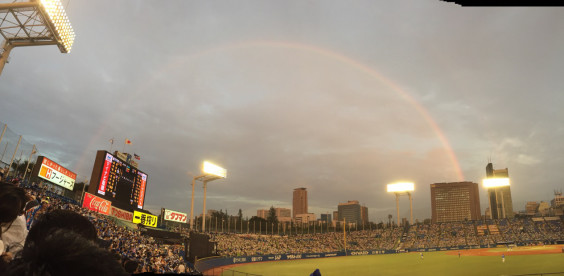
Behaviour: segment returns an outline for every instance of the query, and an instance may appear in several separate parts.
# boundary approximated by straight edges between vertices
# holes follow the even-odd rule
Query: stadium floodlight
[[[226,178],[227,171],[223,168],[212,163],[204,160],[202,167],[202,174],[198,176],[194,176],[192,180],[192,194],[191,198],[190,221],[190,228],[192,231],[194,224],[193,220],[194,198],[194,188],[196,180],[199,180],[203,182],[204,192],[203,204],[202,227],[202,232],[206,231],[205,230],[205,221],[206,203],[207,183],[214,180]]]
[[[414,183],[408,182],[401,182],[397,183],[389,184],[387,186],[387,192],[407,192],[414,191]]]
[[[414,183],[410,182],[398,182],[396,183],[388,184],[387,187],[387,192],[394,193],[396,196],[396,201],[397,219],[397,223],[398,227],[400,224],[399,201],[399,196],[405,194],[407,194],[409,198],[410,204],[410,223],[413,224],[413,214],[412,201],[411,192],[414,191]]]
[[[485,178],[487,179],[483,179],[483,187],[487,189],[489,188],[502,187],[506,186],[510,186],[510,182],[509,178]]]
[[[69,53],[74,42],[75,34],[60,0],[32,0],[28,2],[22,2],[4,3],[0,4],[0,34],[4,40],[2,51],[0,51],[0,75],[11,51],[14,47],[48,45],[57,45],[62,53]]]
[[[226,178],[226,171],[225,169],[214,164],[210,162],[206,161],[204,161],[202,171],[206,174],[214,175],[219,177],[222,178]]]

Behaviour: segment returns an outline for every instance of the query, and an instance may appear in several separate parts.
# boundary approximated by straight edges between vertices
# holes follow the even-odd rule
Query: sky
[[[439,1],[110,1],[63,0],[76,37],[71,53],[63,54],[54,46],[14,48],[0,78],[0,121],[39,149],[39,153],[75,172],[79,181],[90,179],[96,150],[110,150],[110,139],[115,138],[112,148],[140,155],[140,169],[149,175],[145,208],[156,213],[160,207],[190,213],[191,176],[200,173],[201,163],[206,159],[227,169],[227,178],[208,183],[206,209],[225,210],[234,215],[240,208],[247,218],[270,206],[291,208],[293,189],[303,187],[308,189],[309,211],[317,214],[334,212],[341,201],[356,200],[368,207],[370,221],[386,221],[388,213],[395,217],[395,196],[386,192],[386,184],[398,181],[414,181],[413,204],[415,219],[431,218],[430,183],[483,180],[488,159],[496,169],[509,168],[514,210],[523,210],[527,201],[550,201],[555,189],[563,190],[564,144],[564,77],[564,9],[554,8],[467,8]],[[202,213],[203,184],[197,183],[194,214]],[[409,217],[408,197],[400,198],[400,217]],[[480,188],[482,214],[488,205],[484,188]],[[133,144],[124,146],[124,139],[130,139]]]

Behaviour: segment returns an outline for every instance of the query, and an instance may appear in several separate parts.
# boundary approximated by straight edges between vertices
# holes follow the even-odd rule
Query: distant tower
[[[489,202],[490,206],[491,216],[492,219],[513,218],[514,216],[512,204],[512,200],[510,186],[503,186],[499,187],[493,187],[487,189]],[[507,168],[498,170],[494,170],[491,162],[486,165],[486,178],[509,178]]]
[[[293,192],[293,213],[292,217],[295,219],[296,215],[301,214],[307,214],[308,212],[308,205],[307,192],[306,188],[295,188]]]

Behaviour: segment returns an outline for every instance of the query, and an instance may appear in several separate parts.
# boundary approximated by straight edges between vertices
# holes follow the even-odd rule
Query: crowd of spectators
[[[67,239],[69,244],[81,242],[87,247],[91,245],[81,237],[71,236],[53,230],[39,232],[42,240],[53,241],[53,243],[47,243],[29,242],[32,231],[38,232],[41,227],[36,225],[49,221],[62,212],[67,216],[66,220],[73,222],[67,224],[59,222],[57,226],[52,226],[48,229],[68,229],[76,226],[76,217],[68,217],[69,213],[84,218],[93,228],[95,248],[87,249],[96,253],[100,248],[109,253],[112,258],[119,263],[124,272],[131,273],[153,272],[158,273],[177,272],[175,273],[193,272],[193,266],[184,260],[183,246],[179,244],[173,245],[166,245],[154,240],[153,238],[142,235],[141,231],[120,226],[112,218],[80,207],[74,200],[66,198],[50,190],[45,186],[21,184],[22,188],[18,187],[18,182],[12,183],[1,183],[0,192],[12,191],[23,192],[21,196],[24,206],[11,208],[18,211],[18,216],[14,219],[10,217],[2,221],[1,243],[2,261],[0,271],[8,266],[13,274],[29,274],[31,271],[22,271],[23,268],[29,269],[29,265],[23,263],[29,263],[28,258],[33,250],[36,259],[38,253],[45,249],[53,250],[55,243]],[[9,207],[17,205],[16,203],[4,199],[0,201]],[[15,232],[19,235],[10,235],[9,232]],[[62,243],[56,249],[61,250]],[[96,262],[95,258],[88,262]],[[34,249],[26,251],[28,247]],[[72,231],[59,231],[63,232],[74,232]]]
[[[424,224],[418,224],[407,227],[393,227],[354,231],[347,232],[346,239],[346,250],[414,250],[439,247],[478,246],[487,246],[492,247],[500,244],[523,243],[527,244],[552,243],[558,240],[564,240],[563,225],[562,219],[545,219],[518,218],[510,219]],[[219,233],[209,233],[211,241],[217,242],[217,253],[222,256],[245,256],[279,254],[324,253],[341,251],[345,248],[343,232],[330,232],[328,233],[288,235],[270,235]]]

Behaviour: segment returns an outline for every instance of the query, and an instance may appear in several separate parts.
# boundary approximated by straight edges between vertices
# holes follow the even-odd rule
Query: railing
[[[218,268],[213,268],[204,272],[203,273],[204,276],[263,276],[260,274],[255,274],[239,271],[231,268],[227,268],[217,267]]]

